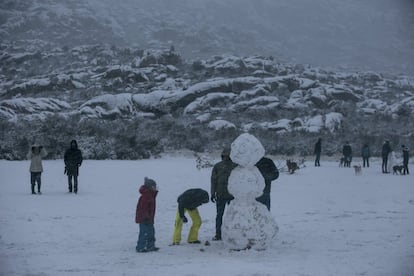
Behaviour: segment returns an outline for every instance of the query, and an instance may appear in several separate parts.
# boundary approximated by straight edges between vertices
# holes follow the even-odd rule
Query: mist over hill
[[[281,61],[358,70],[368,70],[414,75],[414,16],[414,2],[407,0],[350,0],[346,1],[334,0],[329,1],[285,0],[276,1],[266,0],[251,1],[245,0],[129,0],[119,1],[107,0],[67,1],[45,0],[26,1],[4,0],[0,5],[0,36],[2,40],[15,41],[23,39],[39,39],[71,47],[84,44],[106,43],[122,46],[135,46],[143,48],[163,47],[172,45],[186,58],[200,58],[218,54],[253,55],[271,55]]]

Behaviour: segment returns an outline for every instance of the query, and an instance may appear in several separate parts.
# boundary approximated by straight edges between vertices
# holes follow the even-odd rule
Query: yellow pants
[[[200,228],[202,223],[201,218],[197,209],[198,208],[196,208],[192,210],[184,209],[184,215],[187,211],[192,221],[192,225],[190,229],[187,241],[189,242],[193,242],[198,240],[198,232]],[[182,219],[181,219],[178,210],[177,212],[175,221],[175,225],[173,237],[173,243],[179,243],[181,240],[182,227],[183,223]]]

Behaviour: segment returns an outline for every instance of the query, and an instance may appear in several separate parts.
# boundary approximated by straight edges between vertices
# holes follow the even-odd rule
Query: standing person
[[[391,151],[392,151],[389,140],[385,140],[385,141],[382,147],[382,173],[389,173],[388,169],[387,171],[388,165],[388,157]]]
[[[349,168],[352,160],[352,147],[350,145],[348,141],[346,141],[345,145],[343,147],[342,151],[344,158],[345,156],[345,161],[344,166]]]
[[[29,151],[26,158],[31,160],[30,166],[31,180],[31,193],[36,195],[35,188],[36,182],[37,184],[37,193],[41,195],[41,173],[43,172],[42,159],[43,158],[47,155],[47,153],[43,146],[39,145],[33,145]]]
[[[190,229],[187,241],[191,244],[197,244],[201,243],[198,239],[198,232],[201,226],[202,222],[197,208],[203,204],[209,202],[209,195],[207,191],[200,189],[188,189],[177,198],[178,208],[175,221],[175,225],[173,237],[173,241],[172,245],[179,245],[181,241],[181,237],[182,227],[183,223],[187,223],[188,219],[186,218],[185,213],[186,211],[192,219],[192,225]]]
[[[321,144],[322,140],[320,137],[316,143],[315,142],[314,151],[315,156],[316,154],[315,163],[315,167],[318,166],[320,166],[320,158],[322,146]]]
[[[272,159],[266,157],[262,157],[255,166],[258,168],[264,178],[265,182],[265,187],[263,191],[263,193],[260,197],[256,198],[257,201],[263,203],[267,208],[270,212],[270,200],[271,182],[279,177],[279,172],[276,166],[272,160]]]
[[[140,187],[139,191],[141,195],[139,199],[137,204],[136,211],[135,222],[139,224],[139,235],[136,247],[136,251],[141,253],[144,252],[156,251],[160,249],[155,246],[155,237],[154,220],[156,208],[156,197],[158,193],[157,187],[155,181],[149,178],[145,177],[144,180],[144,184]]]
[[[216,204],[216,226],[215,235],[212,240],[221,240],[221,232],[222,220],[225,209],[226,204],[228,204],[234,197],[229,193],[227,188],[228,184],[228,179],[230,175],[232,170],[237,166],[230,158],[230,148],[224,148],[221,154],[221,159],[223,160],[215,164],[212,170],[211,179],[211,201]]]
[[[403,174],[406,175],[404,174],[409,174],[408,164],[409,160],[409,148],[407,146],[403,145],[402,144],[403,156]]]
[[[81,151],[78,149],[78,145],[76,140],[72,140],[70,143],[70,148],[66,150],[65,155],[64,153],[65,173],[67,174],[68,178],[68,188],[70,193],[72,193],[72,177],[74,181],[74,193],[77,194],[78,188],[78,183],[79,167],[81,166],[83,159]]]
[[[363,161],[363,167],[367,166],[368,168],[369,166],[370,150],[369,146],[367,145],[369,144],[364,144],[361,150],[361,154]]]

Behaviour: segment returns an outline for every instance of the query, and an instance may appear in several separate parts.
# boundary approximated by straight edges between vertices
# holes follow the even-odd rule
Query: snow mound
[[[218,119],[220,120],[214,120],[212,121],[208,124],[208,128],[217,130],[224,129],[235,129],[236,127],[233,123],[227,122],[229,121]]]

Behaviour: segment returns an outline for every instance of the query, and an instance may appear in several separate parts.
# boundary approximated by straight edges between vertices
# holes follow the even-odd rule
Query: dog
[[[403,168],[405,168],[401,165],[394,165],[393,168],[393,174],[398,174],[396,173],[402,174]]]
[[[354,165],[353,167],[355,171],[355,175],[360,175],[362,172],[361,165]]]
[[[297,163],[288,159],[287,161],[286,159],[286,164],[288,168],[288,172],[291,174],[293,174],[297,169],[298,171],[299,167]]]
[[[206,157],[204,156],[200,156],[196,154],[195,153],[196,161],[196,167],[199,171],[200,170],[203,168],[209,168],[214,166],[214,163]]]

